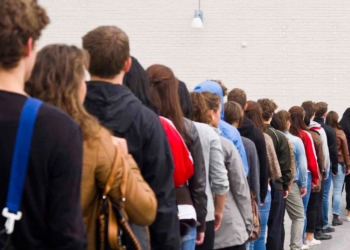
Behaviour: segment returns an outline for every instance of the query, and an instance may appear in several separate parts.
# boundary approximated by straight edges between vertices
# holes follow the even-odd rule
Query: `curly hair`
[[[271,116],[275,111],[278,107],[276,103],[273,100],[265,98],[264,99],[260,99],[256,102],[261,106],[262,110],[262,115],[264,120],[267,121],[269,120]]]
[[[84,106],[80,103],[79,96],[79,92],[85,73],[84,69],[88,64],[88,54],[82,50],[74,46],[62,45],[49,45],[45,47],[38,53],[37,58],[31,77],[26,84],[26,92],[30,95],[59,108],[72,117],[81,127],[84,140],[96,139],[100,128],[98,121],[85,110]]]
[[[20,60],[24,55],[26,51],[26,45],[29,39],[32,38],[34,42],[40,38],[41,32],[49,23],[49,18],[47,15],[45,10],[38,4],[36,0],[1,0],[0,3],[0,68],[7,69],[15,68]]]
[[[208,80],[211,81],[218,83],[222,89],[223,95],[224,98],[227,94],[228,90],[226,86],[225,86],[221,80]]]
[[[210,109],[209,108],[202,93],[200,92],[191,92],[190,95],[191,100],[193,108],[191,119],[194,121],[203,123],[210,124],[211,118],[209,112]]]

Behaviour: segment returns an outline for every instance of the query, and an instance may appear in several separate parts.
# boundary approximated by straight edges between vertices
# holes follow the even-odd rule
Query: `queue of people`
[[[145,69],[130,53],[129,39],[126,33],[116,26],[99,26],[82,37],[82,48],[61,44],[48,45],[36,53],[36,45],[42,31],[50,21],[45,9],[33,0],[1,0],[0,8],[0,204],[4,209],[0,222],[0,249],[29,249],[100,250],[105,249],[214,250],[283,250],[285,240],[284,219],[286,210],[292,222],[289,249],[307,249],[331,238],[336,226],[343,224],[340,214],[342,189],[345,184],[348,218],[350,223],[350,164],[349,153],[350,133],[350,109],[346,110],[341,120],[335,111],[328,112],[328,103],[307,101],[288,110],[278,110],[277,104],[271,99],[248,100],[245,90],[236,88],[229,91],[220,80],[202,81],[191,92],[168,65],[155,64]],[[17,172],[13,171],[16,153],[23,124],[29,124],[24,114],[33,101],[39,103],[38,113],[29,117],[35,121],[29,149],[20,155],[29,158],[25,168],[23,185],[16,186],[20,211],[13,210],[11,200],[16,193],[10,192]],[[333,183],[332,206],[333,217],[330,224],[328,216],[331,183]],[[86,71],[91,78],[86,82]]]

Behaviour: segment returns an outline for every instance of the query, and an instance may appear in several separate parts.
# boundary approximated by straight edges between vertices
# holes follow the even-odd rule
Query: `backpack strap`
[[[26,101],[22,110],[19,122],[12,161],[11,170],[6,203],[6,207],[2,210],[2,215],[7,218],[5,226],[7,234],[12,234],[14,227],[15,220],[21,220],[22,214],[19,209],[21,203],[27,169],[29,159],[34,127],[37,115],[42,103],[41,101],[33,98],[28,98]]]

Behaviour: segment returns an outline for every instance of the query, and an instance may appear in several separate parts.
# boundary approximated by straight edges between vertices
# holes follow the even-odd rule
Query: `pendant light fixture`
[[[195,10],[195,15],[193,20],[192,21],[191,27],[194,28],[199,29],[203,28],[203,13],[200,8],[201,7],[200,2],[200,0],[199,1],[199,6],[198,10]]]

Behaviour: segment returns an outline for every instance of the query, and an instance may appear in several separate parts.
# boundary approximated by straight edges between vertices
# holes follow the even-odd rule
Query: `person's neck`
[[[239,123],[237,122],[235,122],[231,125],[238,129],[238,127]]]
[[[21,63],[20,65],[13,69],[9,70],[0,70],[0,90],[24,95],[29,96],[25,93],[24,89],[25,83],[25,72],[22,68]]]
[[[107,82],[109,83],[122,85],[123,83],[124,73],[119,73],[121,74],[114,76],[116,77],[110,78],[103,78],[96,76],[91,75],[91,81],[98,81]]]

